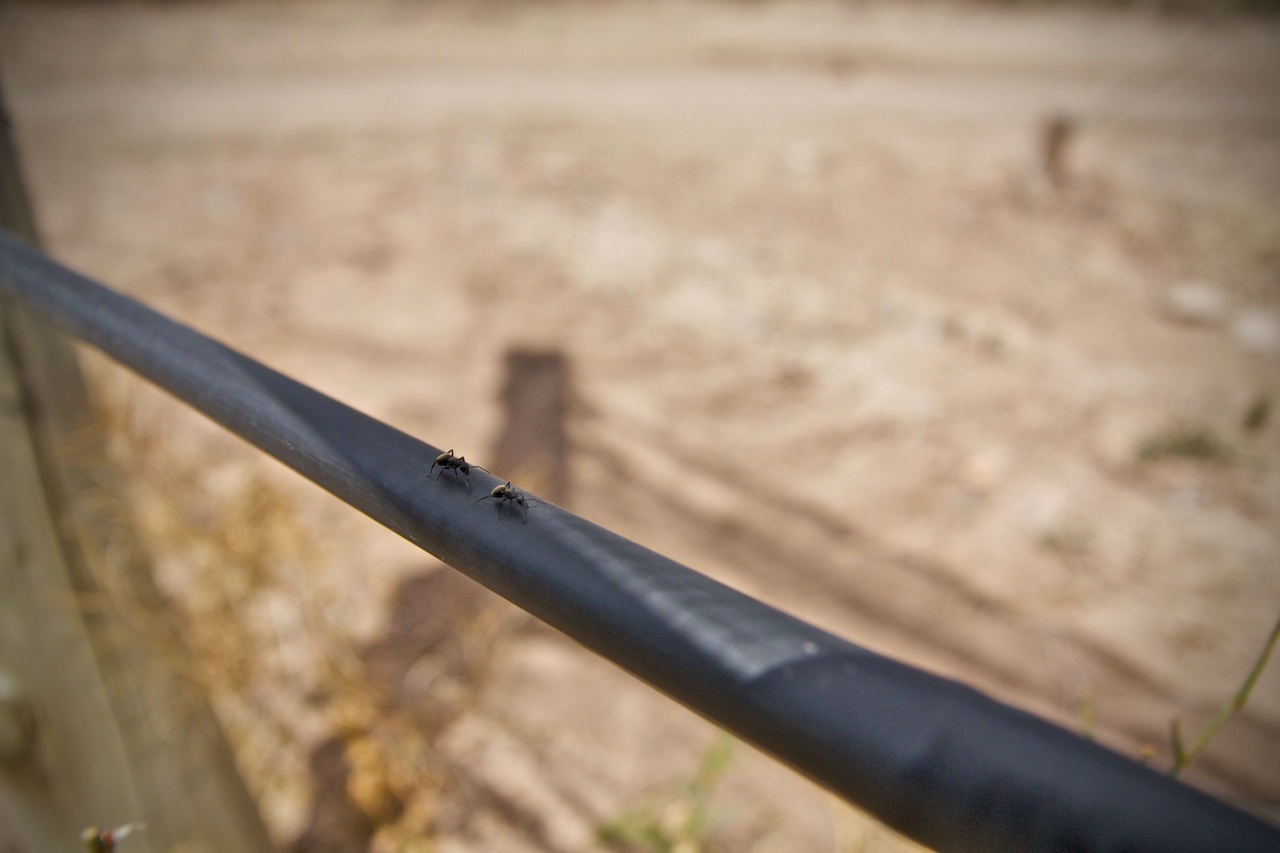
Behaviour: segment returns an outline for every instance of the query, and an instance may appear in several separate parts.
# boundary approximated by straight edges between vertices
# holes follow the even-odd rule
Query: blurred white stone
[[[1242,347],[1253,352],[1274,352],[1280,350],[1280,319],[1271,313],[1256,309],[1249,309],[1239,313],[1231,327],[1232,338]]]
[[[1227,300],[1221,289],[1205,282],[1187,282],[1174,287],[1168,292],[1166,311],[1172,319],[1189,324],[1204,325],[1212,325],[1220,323],[1225,319]]]
[[[989,447],[969,454],[962,469],[963,480],[973,490],[980,493],[990,492],[1005,478],[1012,462],[1011,455],[1005,447]]]

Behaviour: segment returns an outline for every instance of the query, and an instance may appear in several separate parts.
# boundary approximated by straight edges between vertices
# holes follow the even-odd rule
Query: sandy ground
[[[247,3],[0,6],[0,64],[45,239],[55,256],[363,410],[481,463],[504,422],[497,398],[508,347],[560,348],[573,364],[571,509],[859,643],[968,682],[1134,754],[1168,766],[1167,725],[1177,715],[1195,732],[1239,686],[1280,612],[1280,417],[1258,415],[1280,392],[1280,25],[1270,22],[909,4],[454,4]],[[718,786],[690,784],[719,743],[710,726],[549,631],[436,572],[434,562],[113,368],[93,361],[163,582],[190,612],[220,708],[277,839],[354,830],[391,850],[432,834],[446,850],[588,849],[600,825],[650,822],[691,849],[882,850],[908,845],[740,745]],[[1274,817],[1280,813],[1280,668],[1270,668],[1248,704],[1186,773],[1190,781]],[[432,612],[431,670],[390,660],[396,607],[412,601]],[[316,827],[326,741],[336,733],[347,751],[333,797],[369,830]],[[1058,188],[1043,169],[1043,127],[1059,112],[1075,122]],[[244,624],[230,641],[197,626],[229,612]],[[379,665],[399,674],[374,690]]]

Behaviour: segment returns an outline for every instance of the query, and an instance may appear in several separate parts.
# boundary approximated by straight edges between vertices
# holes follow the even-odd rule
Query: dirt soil
[[[1167,768],[1170,719],[1194,734],[1240,686],[1280,611],[1280,228],[1280,22],[908,3],[377,3],[0,4],[0,65],[43,235],[54,256],[350,404],[483,465],[503,430],[503,361],[511,347],[561,350],[571,365],[569,509],[852,640],[978,687]],[[615,849],[645,849],[645,832],[688,850],[902,850],[912,846],[742,745],[725,747],[708,724],[512,609],[117,369],[90,359],[162,582],[188,613],[219,709],[280,846],[338,849],[587,850],[612,826]],[[1191,782],[1280,821],[1280,667],[1272,664],[1246,706],[1185,773]]]

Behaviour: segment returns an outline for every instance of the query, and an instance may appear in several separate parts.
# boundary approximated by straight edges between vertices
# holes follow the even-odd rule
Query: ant
[[[527,523],[527,509],[529,501],[534,501],[538,499],[530,497],[515,487],[509,481],[503,485],[495,486],[489,494],[474,502],[478,503],[490,497],[499,501],[499,512],[505,503],[513,504],[519,510],[522,524]]]
[[[438,465],[441,469],[441,473],[436,475],[436,481],[447,470],[453,470],[456,480],[459,474],[468,477],[472,468],[487,470],[480,466],[468,463],[463,456],[455,456],[452,448],[436,457],[432,465],[424,479],[432,473]],[[471,487],[469,479],[464,482],[469,492]]]

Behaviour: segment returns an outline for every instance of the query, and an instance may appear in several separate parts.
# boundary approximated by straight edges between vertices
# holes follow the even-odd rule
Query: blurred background
[[[1167,769],[1171,718],[1196,733],[1242,684],[1280,610],[1280,20],[1255,3],[1112,4],[664,0],[232,2],[0,4],[0,70],[42,236],[53,256],[327,393],[659,551],[860,644],[968,683]],[[191,673],[208,689],[276,845],[297,850],[899,851],[913,846],[459,576],[106,360],[85,351],[92,387],[158,580],[186,621]],[[1280,813],[1280,670],[1264,671],[1249,702],[1184,774],[1188,781],[1275,820]]]

